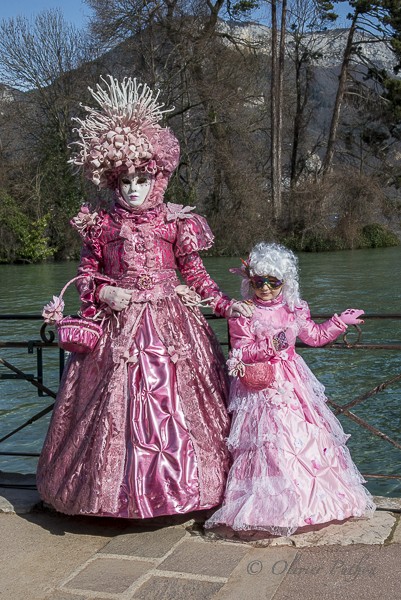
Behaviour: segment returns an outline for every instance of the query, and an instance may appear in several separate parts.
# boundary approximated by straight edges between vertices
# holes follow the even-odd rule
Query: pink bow
[[[167,215],[166,217],[167,221],[172,221],[178,219],[184,219],[190,217],[191,210],[192,212],[196,207],[185,206],[181,205],[175,204],[168,202],[167,205]]]
[[[63,300],[57,296],[53,296],[53,300],[47,304],[43,308],[42,315],[46,323],[51,324],[59,322],[63,317],[63,311],[65,305]]]

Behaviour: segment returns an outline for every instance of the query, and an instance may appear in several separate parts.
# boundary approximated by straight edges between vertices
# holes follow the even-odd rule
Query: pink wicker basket
[[[58,339],[58,345],[65,350],[70,352],[87,353],[94,349],[103,333],[103,329],[100,324],[86,319],[78,318],[67,316],[57,323]]]
[[[72,279],[65,285],[60,293],[59,297],[52,297],[58,304],[58,316],[54,318],[54,314],[52,311],[50,319],[48,311],[46,321],[50,323],[55,323],[58,334],[58,345],[63,349],[70,352],[83,353],[91,352],[96,346],[103,333],[103,322],[99,323],[92,320],[79,317],[74,317],[70,316],[62,317],[62,313],[60,313],[60,304],[62,309],[64,308],[63,295],[70,284],[79,279],[86,277],[85,275],[81,275]],[[53,309],[55,303],[45,306],[44,310],[49,310],[49,306]]]

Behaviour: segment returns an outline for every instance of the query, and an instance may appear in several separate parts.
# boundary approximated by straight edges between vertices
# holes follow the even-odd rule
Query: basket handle
[[[79,275],[73,278],[65,284],[61,291],[59,295],[59,299],[61,300],[68,287],[74,282],[80,279],[88,277],[88,275]]]

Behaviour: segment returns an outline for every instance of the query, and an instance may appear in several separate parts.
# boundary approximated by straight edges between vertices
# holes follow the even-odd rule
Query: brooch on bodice
[[[287,349],[289,345],[284,331],[282,331],[277,334],[273,336],[272,342],[274,347],[277,352]]]
[[[147,274],[143,274],[138,277],[136,284],[138,288],[139,289],[144,290],[148,290],[152,289],[155,285],[155,283],[153,277]]]

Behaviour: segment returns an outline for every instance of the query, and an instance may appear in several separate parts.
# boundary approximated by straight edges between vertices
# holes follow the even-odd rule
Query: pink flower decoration
[[[229,376],[243,376],[245,372],[245,366],[242,360],[242,353],[241,349],[232,349],[230,353],[229,357],[226,362],[228,370]]]
[[[90,213],[88,206],[82,206],[78,215],[71,220],[71,222],[76,229],[81,233],[86,231],[90,227],[97,224],[99,216],[97,212]]]
[[[179,357],[174,347],[173,346],[169,346],[167,349],[169,355],[172,362],[175,363],[179,360]]]
[[[248,278],[248,276],[246,272],[244,267],[237,267],[233,268],[230,268],[229,271],[231,273],[239,276],[244,278]]]
[[[42,315],[46,323],[53,324],[59,322],[63,317],[63,312],[65,304],[63,300],[57,296],[53,296],[53,300],[43,307]]]
[[[150,160],[143,168],[142,170],[150,174],[155,174],[157,171],[157,165],[156,161],[152,160]]]

